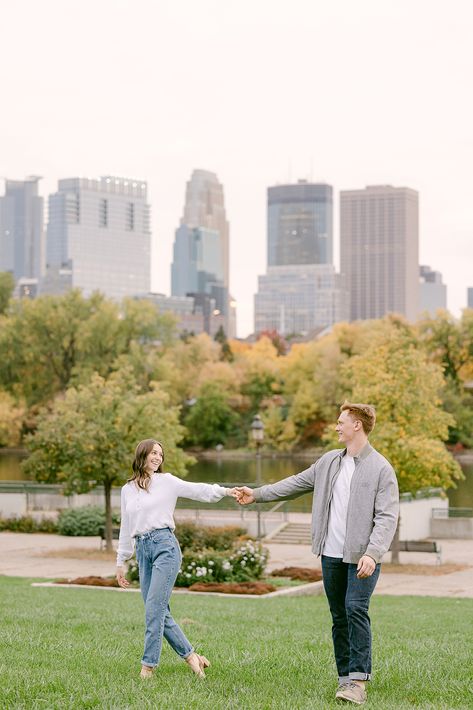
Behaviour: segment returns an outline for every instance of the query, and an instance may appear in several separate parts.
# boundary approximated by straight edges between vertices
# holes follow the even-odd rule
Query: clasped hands
[[[229,489],[229,494],[241,505],[248,505],[255,502],[252,489],[246,486],[241,486]]]

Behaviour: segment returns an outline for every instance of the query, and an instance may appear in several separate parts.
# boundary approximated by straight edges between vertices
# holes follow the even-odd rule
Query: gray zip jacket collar
[[[351,482],[347,516],[343,561],[349,563],[357,563],[364,554],[369,555],[378,563],[390,546],[396,529],[399,513],[399,492],[395,472],[387,459],[367,443],[355,460],[355,469]],[[340,472],[343,457],[346,453],[346,449],[338,449],[326,453],[306,470],[277,482],[254,489],[253,494],[256,502],[291,499],[314,490],[312,513],[312,549],[315,555],[319,556],[323,553],[328,527],[330,506],[332,498],[334,484]]]

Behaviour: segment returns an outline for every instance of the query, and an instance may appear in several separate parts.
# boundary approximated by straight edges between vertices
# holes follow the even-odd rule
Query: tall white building
[[[16,282],[20,279],[40,279],[43,273],[44,263],[43,198],[38,195],[38,186],[40,178],[36,176],[30,176],[23,181],[15,180],[5,180],[5,195],[0,197],[0,271],[7,271],[13,274]]]
[[[418,214],[418,193],[410,188],[379,185],[359,190],[341,191],[340,196],[340,249],[342,278],[349,295],[350,305],[350,321],[380,318],[390,312],[400,313],[413,322],[419,314],[419,272],[418,245],[419,237]]]
[[[41,289],[43,293],[61,293],[70,288],[81,288],[86,296],[97,290],[114,299],[120,299],[126,296],[146,295],[150,290],[150,254],[151,248],[150,207],[147,203],[147,185],[144,181],[108,176],[96,179],[86,178],[71,178],[58,181],[58,191],[49,197],[49,220],[47,230],[46,265],[47,271]]]
[[[258,276],[258,292],[255,296],[255,332],[266,330],[276,330],[282,335],[298,334],[305,335],[322,326],[330,326],[345,318],[345,303],[339,282],[340,278],[332,264],[299,264],[294,265],[268,266],[266,274]]]

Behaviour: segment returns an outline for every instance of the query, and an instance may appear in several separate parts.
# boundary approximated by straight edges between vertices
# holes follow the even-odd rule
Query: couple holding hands
[[[133,475],[121,490],[121,523],[117,557],[117,581],[123,589],[129,584],[125,577],[124,563],[136,551],[141,591],[145,605],[146,627],[140,677],[149,678],[159,663],[163,637],[196,675],[203,677],[210,663],[206,657],[198,654],[171,615],[169,602],[181,562],[181,552],[174,531],[174,510],[179,497],[210,503],[217,502],[225,496],[233,496],[241,505],[294,498],[310,491],[314,492],[312,515],[312,549],[315,555],[321,556],[324,587],[332,617],[332,637],[338,676],[337,699],[361,705],[366,701],[365,683],[371,679],[371,630],[368,612],[369,602],[379,576],[381,557],[389,548],[396,529],[399,509],[399,496],[396,476],[390,463],[368,443],[368,437],[375,425],[375,409],[372,405],[345,403],[341,406],[336,428],[341,448],[327,452],[306,470],[277,482],[254,489],[244,486],[229,489],[216,484],[193,483],[182,480],[163,470],[164,454],[162,445],[151,438],[138,443],[132,467]]]

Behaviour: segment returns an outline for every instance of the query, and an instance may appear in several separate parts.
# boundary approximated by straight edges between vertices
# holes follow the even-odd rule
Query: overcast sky
[[[448,287],[448,306],[456,316],[466,304],[466,288],[473,285],[473,2],[469,0],[128,0],[14,0],[2,3],[0,31],[0,176],[19,179],[31,174],[44,175],[40,190],[45,197],[56,189],[57,179],[72,176],[119,175],[148,181],[153,233],[152,290],[169,294],[173,237],[182,212],[186,181],[195,167],[215,171],[224,186],[231,245],[231,291],[237,302],[239,336],[244,336],[253,330],[253,295],[266,265],[266,186],[304,178],[331,183],[335,190],[335,253],[338,266],[338,191],[378,184],[412,187],[420,192],[420,261],[442,272]]]

